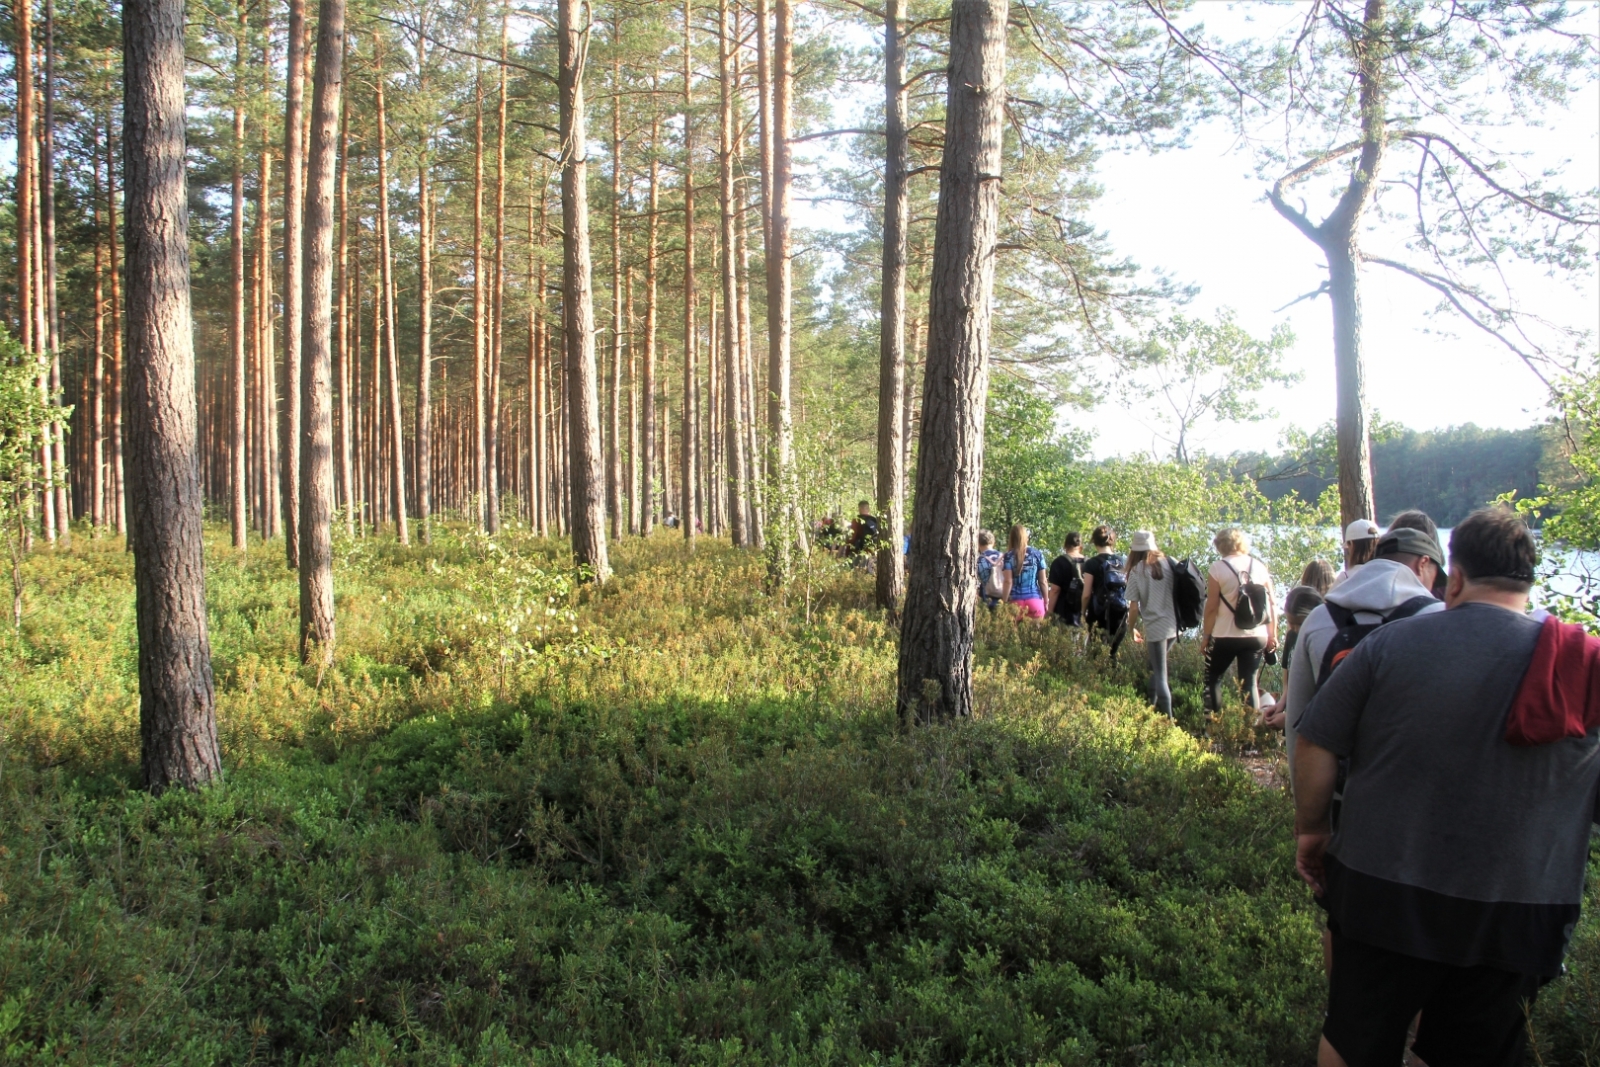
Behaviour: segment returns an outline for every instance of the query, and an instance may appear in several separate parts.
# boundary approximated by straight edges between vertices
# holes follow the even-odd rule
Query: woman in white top
[[[1205,689],[1207,710],[1220,710],[1220,683],[1229,666],[1237,662],[1237,677],[1246,692],[1250,706],[1259,712],[1260,696],[1257,685],[1264,652],[1277,650],[1277,609],[1270,575],[1264,562],[1250,555],[1248,538],[1242,530],[1231,528],[1218,532],[1213,543],[1221,557],[1210,567],[1202,628],[1203,650],[1206,656]],[[1251,602],[1246,586],[1262,586],[1266,595],[1258,624],[1243,630],[1235,619],[1242,599]]]
[[[1150,685],[1152,700],[1157,710],[1172,717],[1172,698],[1168,677],[1168,653],[1179,631],[1172,595],[1174,576],[1172,568],[1149,531],[1138,531],[1133,534],[1127,570],[1127,589],[1130,606],[1127,624],[1135,642],[1143,642],[1151,678]]]

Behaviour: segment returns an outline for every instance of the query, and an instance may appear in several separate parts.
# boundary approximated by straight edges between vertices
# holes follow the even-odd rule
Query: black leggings
[[[1207,708],[1214,711],[1221,709],[1220,684],[1230,665],[1237,661],[1237,674],[1240,684],[1245,687],[1247,701],[1253,709],[1259,710],[1260,700],[1257,682],[1262,663],[1262,654],[1266,645],[1265,639],[1258,637],[1225,637],[1213,639],[1206,657],[1205,684]]]

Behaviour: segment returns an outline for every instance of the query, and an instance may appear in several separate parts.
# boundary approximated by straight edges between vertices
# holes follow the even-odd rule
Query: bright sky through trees
[[[1273,449],[1287,426],[1314,427],[1333,419],[1334,368],[1327,296],[1286,305],[1316,289],[1326,275],[1319,252],[1281,218],[1265,199],[1276,171],[1258,176],[1229,119],[1221,118],[1196,129],[1187,148],[1158,153],[1107,150],[1095,167],[1105,195],[1089,212],[1091,221],[1107,233],[1116,252],[1199,291],[1183,312],[1210,319],[1219,308],[1232,308],[1243,327],[1264,338],[1278,322],[1288,321],[1299,339],[1286,360],[1304,375],[1299,385],[1275,390],[1267,401],[1278,417],[1255,423],[1209,427],[1195,446],[1214,453]],[[1453,315],[1432,315],[1438,294],[1390,272],[1370,268],[1363,273],[1369,403],[1385,419],[1423,430],[1470,422],[1486,427],[1520,428],[1548,416],[1548,394],[1536,377],[1507,349]],[[1551,112],[1546,127],[1506,126],[1489,145],[1525,174],[1557,168],[1556,183],[1577,191],[1600,187],[1600,84],[1591,81],[1566,111]],[[1511,261],[1506,271],[1524,308],[1564,326],[1600,331],[1600,290],[1595,276],[1552,278]],[[1210,32],[1224,39],[1248,36],[1271,41],[1298,26],[1298,4],[1206,3],[1198,10]],[[1167,450],[1154,432],[1117,404],[1108,402],[1089,412],[1064,411],[1070,424],[1095,432],[1094,453],[1103,456]],[[833,116],[812,128],[877,125],[877,87],[842,84],[833,101]],[[1376,211],[1367,221],[1371,253],[1397,248],[1406,237],[1405,220],[1384,221]],[[804,228],[837,229],[844,225],[836,204],[807,202],[798,197],[798,220]],[[842,137],[802,144],[805,155],[823,167],[843,160]],[[872,47],[864,32],[848,36],[852,47]],[[1315,199],[1327,183],[1310,182],[1301,192]]]

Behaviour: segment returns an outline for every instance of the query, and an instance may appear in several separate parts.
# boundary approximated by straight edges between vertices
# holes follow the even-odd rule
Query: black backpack
[[[1221,561],[1234,575],[1239,584],[1235,602],[1229,605],[1224,597],[1222,601],[1233,613],[1235,626],[1242,631],[1254,630],[1264,623],[1268,616],[1268,594],[1265,586],[1253,580],[1253,565],[1255,561],[1252,556],[1243,576],[1225,560]]]
[[[1128,609],[1126,576],[1123,572],[1124,560],[1120,555],[1113,554],[1099,557],[1105,562],[1098,575],[1091,595],[1091,605],[1095,614],[1103,618],[1107,616],[1108,607],[1125,613]]]
[[[1185,631],[1201,625],[1207,588],[1205,578],[1195,564],[1188,559],[1172,564],[1171,569],[1173,581],[1172,600],[1178,628]]]
[[[1319,688],[1333,671],[1355,648],[1367,636],[1380,626],[1396,620],[1410,617],[1438,601],[1430,595],[1418,595],[1397,606],[1374,623],[1360,623],[1355,620],[1356,612],[1329,601],[1323,604],[1337,628],[1326,647],[1316,679]]]

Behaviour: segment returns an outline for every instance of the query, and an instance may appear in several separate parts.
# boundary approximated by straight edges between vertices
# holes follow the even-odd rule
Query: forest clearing
[[[1592,332],[1600,186],[1584,117],[1600,106],[1594,3],[1422,0],[1259,3],[853,0],[8,0],[1,18],[0,522],[12,607],[0,634],[0,1064],[977,1064],[1594,1067],[1600,1057],[1600,366]],[[1172,175],[1200,230],[1253,204],[1302,259],[1237,308],[1198,296],[1277,242],[1231,236],[1193,279],[1121,251],[1098,167],[1116,153]],[[1214,136],[1253,178],[1184,181]],[[1381,417],[1368,391],[1407,401],[1408,424]]]

